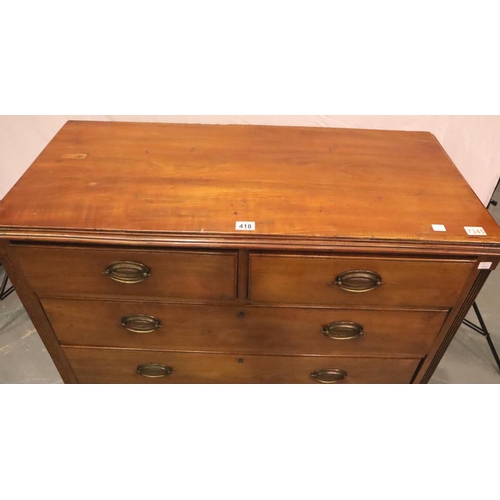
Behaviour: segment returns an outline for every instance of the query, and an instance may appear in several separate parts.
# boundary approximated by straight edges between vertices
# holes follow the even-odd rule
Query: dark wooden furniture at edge
[[[293,127],[185,125],[70,121],[63,127],[0,204],[0,259],[65,383],[427,383],[490,272],[496,268],[500,258],[500,229],[431,133]]]

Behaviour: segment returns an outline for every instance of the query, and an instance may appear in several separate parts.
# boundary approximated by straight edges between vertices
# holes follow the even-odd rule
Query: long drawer
[[[471,260],[382,258],[327,256],[318,255],[312,256],[256,253],[251,253],[250,261],[249,295],[252,300],[259,302],[293,304],[317,304],[333,306],[342,305],[367,305],[409,307],[453,307],[475,264]]]
[[[403,359],[275,356],[211,354],[95,349],[66,347],[64,350],[80,383],[242,383],[367,383],[409,383],[419,363],[419,359]]]
[[[446,311],[415,311],[301,308],[275,307],[178,305],[151,303],[58,299],[43,299],[42,304],[62,345],[69,345],[222,352],[238,352],[262,354],[390,355],[419,357],[425,354],[436,336],[446,317]]]
[[[16,245],[13,250],[21,269],[29,284],[40,296],[61,295],[102,295],[152,297],[168,297],[184,299],[234,299],[236,287],[236,271],[237,253],[230,251],[187,251],[167,250],[163,251],[114,249],[53,247],[22,245]]]

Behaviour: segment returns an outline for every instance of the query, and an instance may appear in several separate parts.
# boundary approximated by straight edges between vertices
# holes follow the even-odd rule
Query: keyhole
[[[245,313],[244,311],[240,311],[237,313],[237,317],[239,318],[243,318],[245,317]]]
[[[243,361],[243,358],[239,358],[237,359],[238,363],[243,363],[244,359]]]

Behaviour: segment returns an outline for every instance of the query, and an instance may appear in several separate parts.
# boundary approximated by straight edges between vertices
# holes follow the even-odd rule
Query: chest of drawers
[[[434,137],[428,133],[287,127],[150,124],[73,121],[64,126],[0,204],[0,257],[65,383],[427,383],[484,282],[500,260],[500,230]]]

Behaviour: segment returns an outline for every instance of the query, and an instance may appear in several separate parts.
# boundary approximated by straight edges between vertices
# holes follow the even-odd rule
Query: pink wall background
[[[436,136],[458,168],[484,204],[488,203],[500,175],[500,116],[326,116],[322,115],[282,116],[143,116],[68,116],[0,116],[0,199],[2,199],[64,123],[69,119],[82,119],[120,121],[147,121],[185,123],[246,124],[335,127],[429,131]]]

